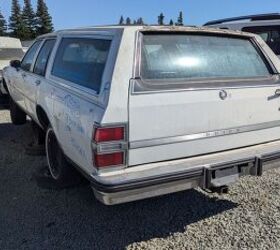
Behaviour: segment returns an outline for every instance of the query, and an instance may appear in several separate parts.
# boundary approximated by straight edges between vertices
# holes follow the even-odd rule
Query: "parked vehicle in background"
[[[207,26],[224,29],[239,30],[254,33],[260,35],[263,39],[265,41],[278,57],[280,57],[280,13],[271,13],[273,14],[268,14],[254,15],[237,17],[217,20],[208,22],[204,25]]]
[[[26,52],[33,43],[35,41],[31,40],[33,41],[21,41],[21,43],[23,48],[24,54]]]
[[[12,61],[11,66],[5,69],[4,74],[11,97],[11,119],[14,124],[25,124],[27,114],[46,132],[45,146],[49,170],[52,177],[58,183],[68,182],[74,175],[73,166],[83,173],[90,181],[96,197],[105,204],[114,204],[132,201],[189,189],[199,186],[208,190],[220,190],[238,180],[240,176],[247,175],[259,176],[271,166],[263,163],[280,159],[280,61],[267,45],[258,35],[226,30],[176,26],[113,26],[107,27],[76,29],[61,31],[39,37],[28,51],[22,61]]]
[[[9,66],[11,60],[20,60],[23,56],[24,54],[20,40],[15,38],[7,37],[0,37],[0,94],[7,94],[7,88],[5,83],[3,80],[3,69],[7,66]]]

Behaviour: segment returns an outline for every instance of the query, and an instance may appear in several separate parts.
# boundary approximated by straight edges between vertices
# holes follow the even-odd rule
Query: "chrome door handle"
[[[35,83],[37,86],[41,84],[41,80],[36,80]]]

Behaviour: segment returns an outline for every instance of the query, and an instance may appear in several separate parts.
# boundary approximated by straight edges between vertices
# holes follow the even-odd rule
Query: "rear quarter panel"
[[[71,160],[85,172],[90,175],[96,172],[93,166],[92,157],[92,136],[93,128],[95,123],[102,123],[104,115],[108,102],[112,80],[113,70],[114,72],[116,58],[118,54],[119,45],[121,37],[121,33],[110,33],[109,37],[113,39],[110,51],[103,76],[100,94],[96,95],[91,90],[87,90],[65,80],[56,77],[52,75],[52,67],[59,44],[63,37],[73,37],[77,38],[85,36],[95,38],[98,32],[72,32],[59,35],[58,40],[50,59],[46,75],[47,79],[45,83],[40,85],[37,102],[46,112],[60,144],[67,157]]]

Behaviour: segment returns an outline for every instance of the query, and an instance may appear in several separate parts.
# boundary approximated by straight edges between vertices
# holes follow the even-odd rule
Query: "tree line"
[[[158,25],[172,25],[183,26],[184,24],[183,12],[181,11],[180,11],[176,22],[173,21],[173,19],[169,19],[171,20],[167,23],[165,21],[165,17],[163,13],[160,13],[157,20]],[[137,19],[132,20],[130,17],[124,18],[123,15],[120,17],[119,24],[120,25],[145,25],[144,19],[141,17]]]
[[[31,40],[42,34],[49,33],[53,31],[53,27],[52,18],[48,11],[48,8],[44,0],[37,0],[37,7],[36,12],[34,11],[30,0],[24,0],[24,5],[22,9],[18,0],[12,0],[11,13],[8,23],[0,11],[0,36],[10,36],[18,38],[22,40]]]

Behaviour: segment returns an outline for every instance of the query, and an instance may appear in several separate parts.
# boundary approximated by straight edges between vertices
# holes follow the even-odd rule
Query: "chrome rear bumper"
[[[280,164],[267,164],[280,160],[280,141],[276,141],[259,145],[238,149],[212,154],[183,159],[143,165],[131,167],[123,170],[97,175],[92,175],[92,185],[96,198],[106,205],[111,205],[133,201],[162,195],[176,192],[198,187],[208,189],[220,187],[234,183],[242,176],[248,175],[257,176],[261,176],[264,171],[271,168],[280,167]]]

